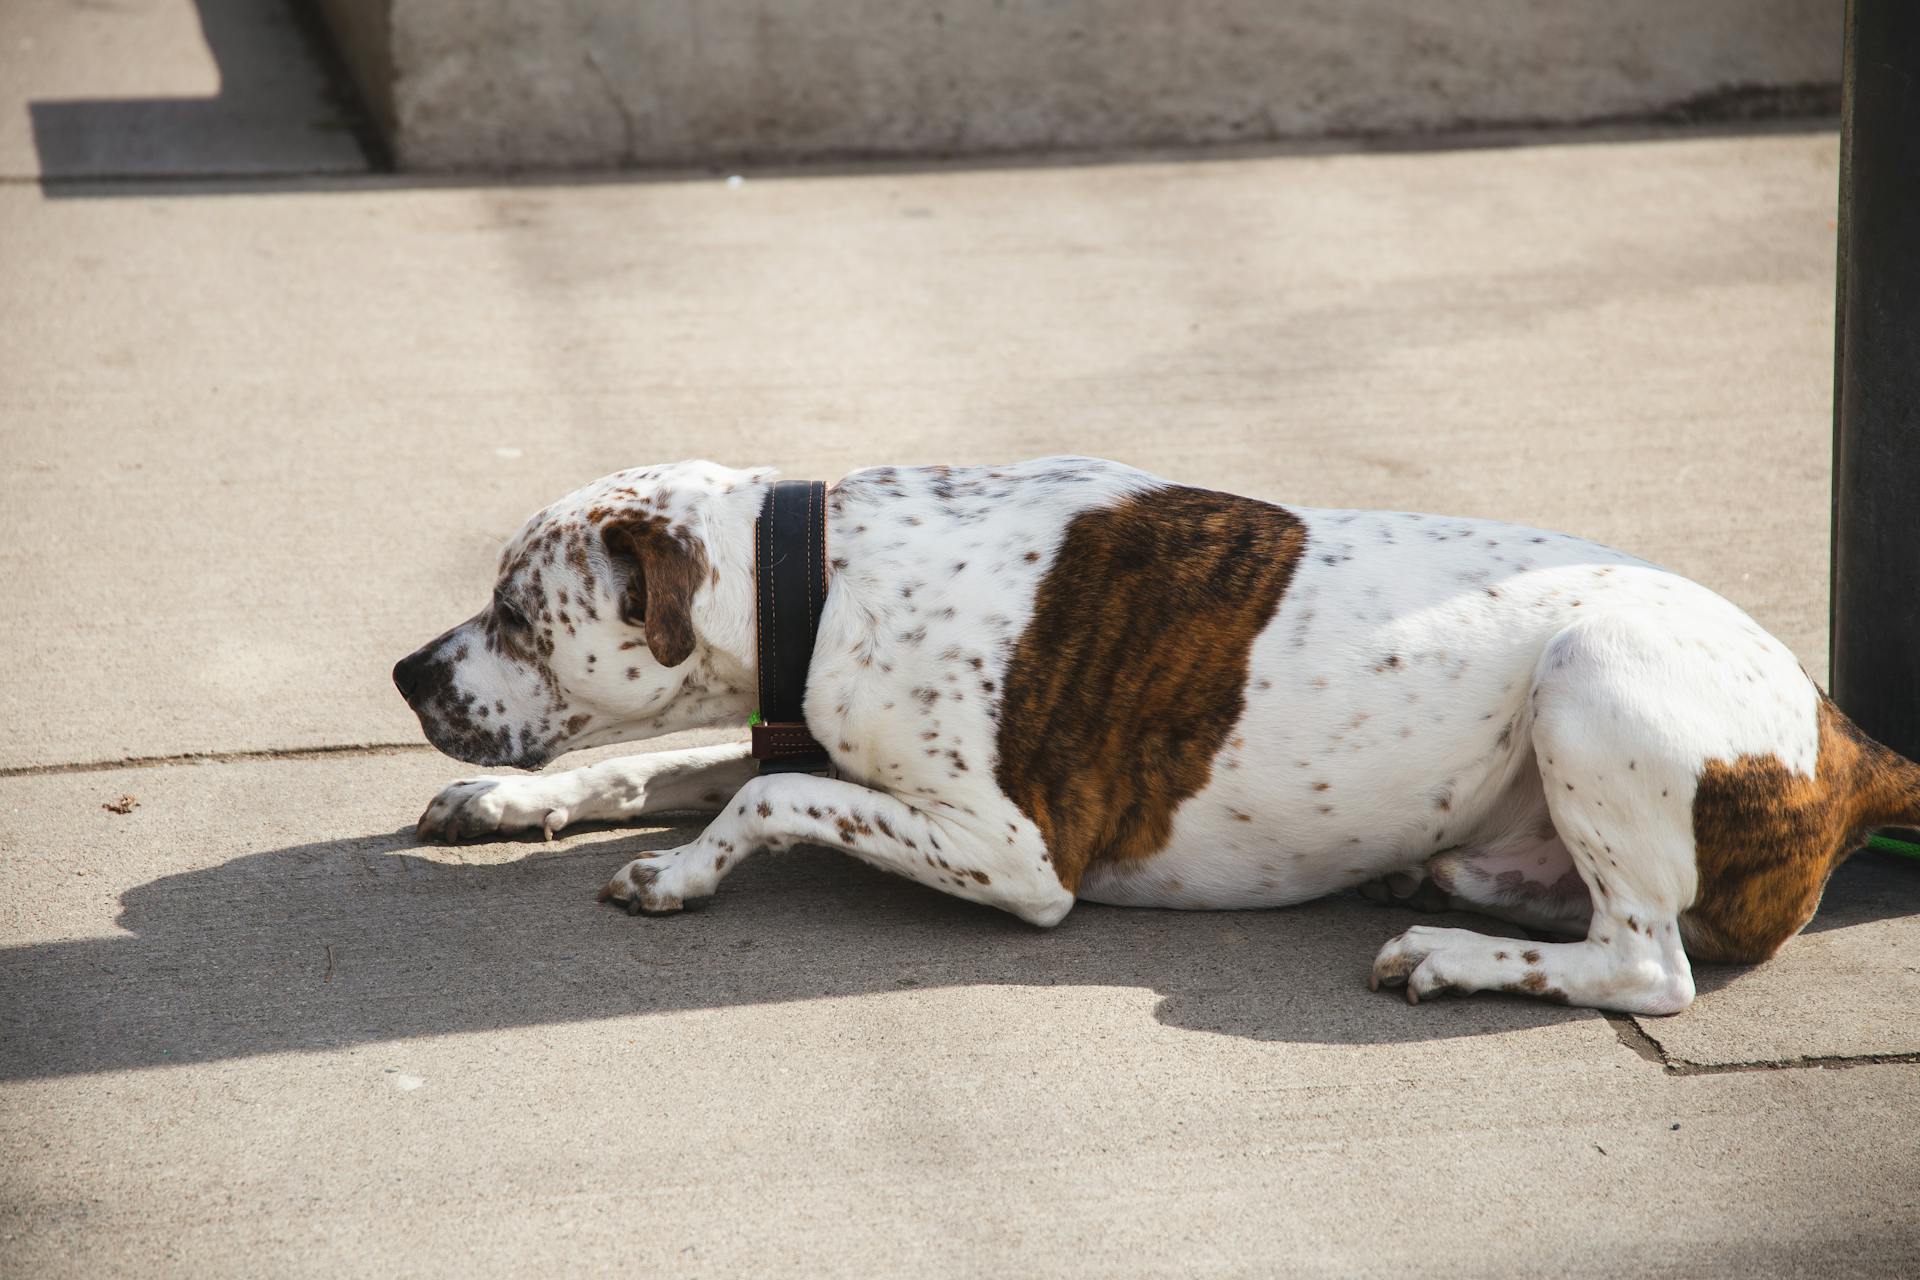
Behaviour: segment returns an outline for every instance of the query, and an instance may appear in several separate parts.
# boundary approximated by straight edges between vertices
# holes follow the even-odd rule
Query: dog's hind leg
[[[1789,654],[1762,633],[1717,616],[1688,616],[1675,609],[1654,614],[1625,611],[1584,619],[1549,641],[1535,672],[1533,743],[1552,824],[1588,894],[1591,910],[1583,941],[1525,944],[1451,929],[1414,928],[1384,947],[1373,968],[1374,983],[1405,984],[1411,1001],[1446,990],[1509,990],[1582,1005],[1649,1014],[1677,1013],[1691,1002],[1695,990],[1679,922],[1699,888],[1692,812],[1697,780],[1709,759],[1759,750],[1811,755],[1815,695]]]
[[[1519,763],[1509,790],[1495,814],[1494,834],[1477,836],[1470,843],[1433,854],[1425,863],[1359,886],[1361,894],[1371,900],[1425,912],[1470,911],[1557,935],[1585,934],[1592,914],[1592,898],[1572,856],[1552,822],[1536,763],[1530,751]]]
[[[626,821],[649,815],[674,812],[719,812],[757,770],[744,742],[719,746],[625,757],[551,774],[474,778],[452,783],[440,792],[418,820],[416,838],[451,842],[488,835],[540,830],[549,838],[569,824],[587,821]]]
[[[1358,885],[1359,894],[1372,902],[1427,913],[1469,911],[1549,933],[1580,934],[1586,931],[1592,912],[1591,896],[1563,842],[1542,813],[1545,831],[1511,838],[1492,845],[1456,848],[1434,855],[1421,865]]]
[[[1447,908],[1471,911],[1546,932],[1575,935],[1586,933],[1592,914],[1592,898],[1570,852],[1542,813],[1545,831],[1511,839],[1484,849],[1458,849],[1436,855],[1425,864],[1426,884]]]
[[[851,782],[794,774],[754,777],[694,843],[671,850],[647,854],[630,862],[603,889],[600,897],[652,915],[677,910],[688,900],[712,895],[723,875],[755,852],[805,844],[836,848],[883,869],[957,896],[1005,910],[1031,923],[1050,927],[1066,915],[1075,901],[1050,866],[1037,828],[1012,820],[998,837],[982,834],[978,828]]]

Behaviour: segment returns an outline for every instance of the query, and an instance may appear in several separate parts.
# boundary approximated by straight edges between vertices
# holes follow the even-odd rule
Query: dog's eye
[[[496,588],[493,597],[493,608],[496,616],[506,625],[517,628],[526,628],[530,625],[524,613]]]

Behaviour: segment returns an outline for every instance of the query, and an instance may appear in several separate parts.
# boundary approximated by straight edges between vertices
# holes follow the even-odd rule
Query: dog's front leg
[[[450,784],[432,801],[417,823],[417,838],[452,841],[493,834],[541,830],[550,838],[568,824],[585,821],[626,821],[654,813],[719,811],[756,771],[745,743],[619,758],[553,774],[473,778]]]
[[[753,853],[807,843],[838,849],[891,872],[958,896],[1005,910],[1037,925],[1051,926],[1065,916],[1075,899],[1053,873],[1037,831],[1029,824],[1009,824],[998,845],[951,820],[914,807],[897,798],[852,783],[796,774],[758,777],[747,783],[697,840],[680,848],[641,855],[623,868],[601,892],[601,900],[622,903],[632,912],[663,913],[677,910],[688,900],[712,895],[723,875]]]

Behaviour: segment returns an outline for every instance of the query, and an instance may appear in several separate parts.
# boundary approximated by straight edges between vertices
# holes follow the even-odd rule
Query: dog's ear
[[[697,543],[670,532],[659,517],[616,518],[603,525],[603,534],[616,568],[630,572],[621,592],[621,615],[629,624],[643,626],[650,652],[665,667],[677,666],[689,657],[696,643],[692,615],[692,598],[706,574],[705,555]]]

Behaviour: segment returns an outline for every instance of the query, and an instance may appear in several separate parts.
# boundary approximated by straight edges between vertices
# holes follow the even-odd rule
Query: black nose
[[[393,669],[392,678],[398,690],[408,703],[412,705],[428,664],[428,653],[425,648],[411,654],[399,661]]]

